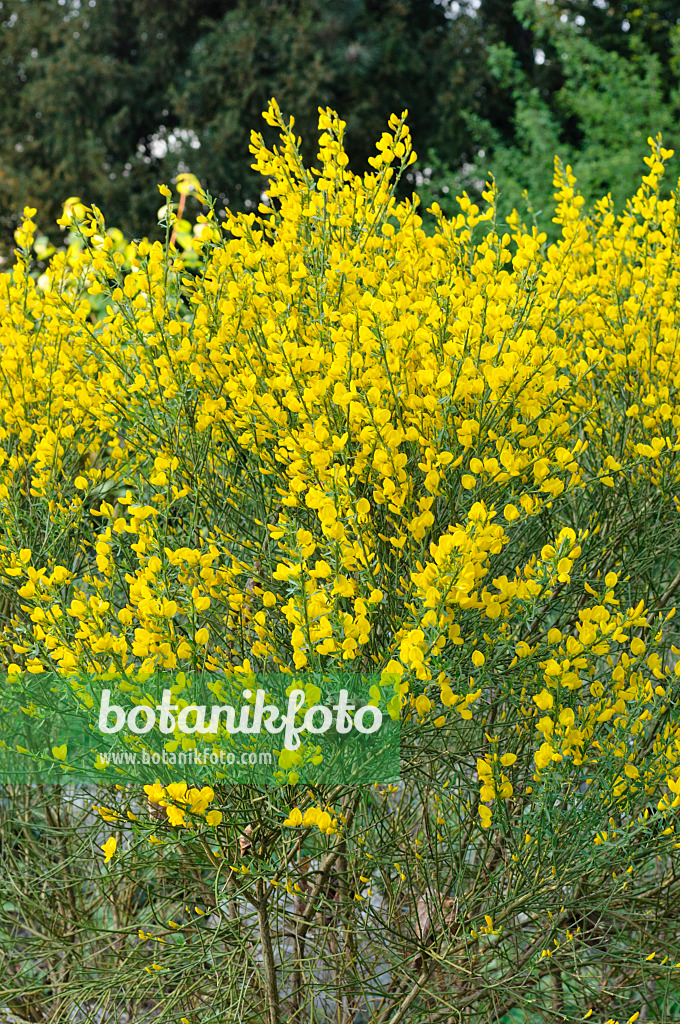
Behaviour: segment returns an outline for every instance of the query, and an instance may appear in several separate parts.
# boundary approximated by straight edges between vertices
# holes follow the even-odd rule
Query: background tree
[[[441,150],[429,153],[424,182],[418,181],[424,202],[436,199],[445,211],[454,212],[454,195],[465,187],[477,198],[489,173],[495,174],[501,194],[501,211],[506,214],[515,206],[526,209],[523,191],[528,190],[530,210],[541,220],[541,228],[554,236],[556,230],[544,214],[552,205],[551,170],[555,154],[572,166],[587,202],[611,192],[619,208],[642,168],[649,135],[661,131],[666,145],[673,147],[679,103],[680,31],[677,6],[666,3],[607,3],[602,0],[569,0],[548,4],[535,0],[517,0],[513,5],[483,0],[478,13],[488,67],[497,85],[489,91],[493,99],[483,119],[472,113],[463,115],[476,144],[476,157],[466,166],[457,165]]]
[[[51,228],[66,198],[75,194],[106,209],[109,223],[136,237],[151,231],[160,203],[156,185],[183,170],[193,170],[222,203],[241,210],[257,204],[263,179],[250,168],[249,135],[272,94],[295,116],[308,157],[314,158],[317,106],[336,106],[347,120],[351,161],[362,169],[392,110],[409,108],[416,144],[424,151],[433,146],[455,165],[470,160],[474,143],[465,117],[482,111],[487,90],[498,89],[484,61],[479,61],[483,23],[468,12],[452,20],[444,6],[431,0],[262,0],[200,0],[196,3],[144,0],[49,0],[37,5],[18,0],[5,0],[0,48],[0,224],[5,248],[11,248],[18,215],[26,203],[39,208],[43,231]]]
[[[554,233],[549,217],[553,155],[572,165],[588,201],[611,191],[620,204],[639,176],[649,135],[661,131],[671,147],[679,107],[680,37],[676,5],[658,0],[642,3],[566,0],[548,4],[535,0],[336,0],[179,0],[171,3],[154,0],[3,0],[0,42],[0,250],[10,252],[18,216],[26,204],[39,208],[41,228],[57,237],[53,226],[65,199],[75,194],[106,209],[109,223],[136,237],[153,232],[160,200],[155,185],[189,169],[218,197],[218,206],[254,210],[265,183],[250,166],[249,133],[272,94],[295,117],[306,161],[314,161],[317,106],[332,106],[347,122],[350,166],[361,172],[391,112],[407,108],[419,162],[403,183],[402,193],[417,187],[426,208],[435,198],[446,212],[458,211],[453,197],[463,189],[478,199],[490,172],[496,176],[501,192],[500,215],[525,207],[524,189],[543,229]]]

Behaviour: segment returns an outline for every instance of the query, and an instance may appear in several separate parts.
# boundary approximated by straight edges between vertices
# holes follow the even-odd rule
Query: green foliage
[[[670,5],[646,4],[644,10],[620,3],[609,4],[606,11],[584,2],[546,4],[532,0],[519,0],[501,11],[496,4],[482,4],[488,67],[508,105],[491,107],[483,119],[471,111],[465,114],[467,129],[476,142],[476,157],[462,169],[442,151],[427,163],[434,169],[426,198],[437,201],[445,212],[455,213],[452,198],[462,186],[477,198],[490,173],[496,178],[501,197],[500,210],[529,209],[552,239],[556,234],[547,213],[553,203],[549,184],[555,155],[572,167],[587,203],[610,193],[620,206],[641,169],[651,125],[671,144],[680,107],[680,30],[671,17]],[[499,39],[494,33],[503,25],[506,37]]]

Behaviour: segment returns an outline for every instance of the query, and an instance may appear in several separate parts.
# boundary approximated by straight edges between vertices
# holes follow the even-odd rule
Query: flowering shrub
[[[82,237],[80,253],[55,254],[39,283],[31,276],[32,209],[17,235],[17,263],[0,281],[2,352],[0,452],[0,564],[8,687],[55,666],[77,702],[74,673],[123,672],[129,692],[142,701],[144,675],[156,669],[294,673],[337,669],[381,675],[403,706],[403,782],[366,791],[345,787],[300,791],[286,775],[272,792],[177,784],[99,794],[97,819],[66,793],[64,818],[37,800],[30,813],[64,845],[67,879],[36,933],[27,925],[35,881],[19,871],[4,927],[10,938],[0,996],[19,1009],[38,1005],[61,1021],[73,1006],[117,1019],[280,1021],[489,1021],[522,1009],[536,1020],[679,1018],[676,850],[680,782],[677,654],[673,599],[678,585],[680,406],[678,197],[657,198],[668,151],[652,138],[647,175],[622,214],[605,198],[586,211],[569,168],[555,167],[557,244],[513,217],[499,227],[492,184],[483,210],[460,196],[460,213],[427,237],[416,204],[393,199],[395,180],[415,158],[404,116],[392,117],[363,178],[348,172],[341,119],[321,111],[318,168],[302,166],[295,136],[272,101],[264,119],[281,133],[274,149],[253,133],[254,164],[271,182],[259,212],[219,219],[208,194],[188,266],[171,244],[172,203],[164,185],[168,243],[113,245],[99,209],[71,203],[63,220]],[[6,821],[22,851],[21,813],[15,806]],[[62,904],[81,930],[63,932]]]

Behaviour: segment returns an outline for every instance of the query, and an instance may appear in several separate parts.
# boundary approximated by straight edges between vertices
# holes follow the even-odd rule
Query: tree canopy
[[[479,193],[490,171],[497,177],[505,211],[521,202],[526,188],[536,212],[548,207],[550,168],[555,152],[573,165],[587,199],[611,190],[616,200],[628,193],[640,170],[649,134],[661,131],[670,146],[679,105],[680,31],[675,4],[658,0],[639,4],[598,0],[515,0],[258,0],[42,0],[2,0],[0,46],[0,246],[7,252],[23,206],[37,206],[42,229],[52,235],[65,198],[75,194],[106,209],[109,222],[133,237],[150,232],[160,203],[156,185],[185,170],[195,173],[222,205],[237,210],[255,208],[265,184],[252,168],[248,147],[251,128],[273,94],[286,114],[294,116],[306,160],[314,160],[317,107],[332,106],[346,121],[351,167],[362,170],[392,110],[408,109],[414,143],[421,160],[405,184],[448,209],[457,190]]]

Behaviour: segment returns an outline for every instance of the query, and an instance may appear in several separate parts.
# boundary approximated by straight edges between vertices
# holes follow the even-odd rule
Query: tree
[[[19,0],[5,0],[0,57],[0,226],[8,249],[23,205],[40,207],[42,229],[50,231],[65,199],[75,194],[106,209],[109,222],[133,236],[148,230],[160,205],[156,184],[191,169],[222,202],[238,210],[256,205],[265,183],[250,167],[249,133],[272,94],[296,119],[307,158],[314,159],[317,107],[330,105],[340,110],[348,123],[350,159],[361,170],[393,109],[409,109],[416,147],[424,152],[433,146],[455,164],[470,160],[474,143],[465,119],[468,113],[485,110],[485,90],[496,85],[484,62],[479,62],[482,22],[466,13],[453,20],[435,0],[262,0],[205,0],[162,3],[151,0],[50,0],[38,5]]]
[[[680,101],[680,32],[672,5],[657,2],[635,7],[628,3],[597,4],[584,0],[568,0],[550,5],[534,0],[518,0],[512,6],[484,0],[480,8],[488,67],[497,83],[498,101],[483,118],[465,116],[477,143],[477,156],[466,168],[458,166],[441,151],[433,155],[434,172],[426,194],[452,213],[454,195],[463,187],[478,195],[491,172],[499,184],[503,214],[515,207],[526,209],[523,191],[528,191],[529,208],[553,238],[556,230],[543,213],[551,208],[551,171],[555,154],[572,167],[587,202],[611,192],[619,208],[642,169],[648,137],[662,131],[665,145],[672,147]]]
[[[11,0],[3,5],[4,20],[0,48],[0,222],[8,242],[23,204],[38,205],[50,228],[68,196],[81,193],[91,201],[110,206],[113,221],[128,229],[151,216],[159,204],[154,193],[162,163],[163,123],[169,112],[166,99],[168,77],[192,44],[198,32],[198,20],[223,5],[210,0],[149,3],[144,0],[91,0],[87,6],[75,0],[51,0],[39,5]]]

